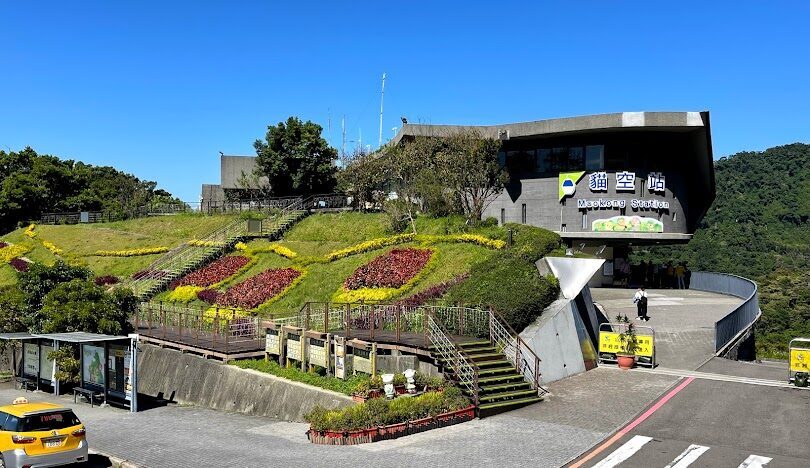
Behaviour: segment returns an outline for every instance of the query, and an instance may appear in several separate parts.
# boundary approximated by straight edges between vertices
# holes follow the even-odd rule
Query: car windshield
[[[17,432],[48,431],[63,429],[80,424],[80,422],[73,412],[69,411],[59,411],[39,414],[27,416],[19,419]]]

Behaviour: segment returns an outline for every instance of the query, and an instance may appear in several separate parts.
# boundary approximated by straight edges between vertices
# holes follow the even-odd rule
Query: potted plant
[[[640,347],[638,343],[638,339],[634,323],[631,322],[626,315],[616,315],[616,322],[622,327],[622,333],[618,334],[622,346],[622,350],[616,353],[618,367],[622,369],[631,369],[635,364],[635,353]]]

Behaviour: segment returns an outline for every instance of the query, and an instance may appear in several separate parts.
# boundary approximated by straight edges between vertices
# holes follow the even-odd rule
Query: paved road
[[[810,467],[810,434],[806,421],[810,413],[810,391],[794,389],[765,387],[746,384],[695,379],[649,417],[582,466],[637,468],[656,466],[693,466],[730,467],[766,465],[770,467]]]
[[[648,290],[648,314],[652,319],[642,325],[654,327],[656,335],[656,359],[658,364],[667,368],[695,370],[714,354],[714,323],[726,315],[741,302],[739,298],[694,290],[676,290]],[[618,314],[626,315],[631,318],[637,317],[636,307],[632,302],[634,289],[602,288],[593,288],[591,292],[594,300],[605,308],[607,317],[611,320]]]
[[[346,466],[413,467],[438,466],[449,467],[510,466],[558,467],[586,450],[630,420],[641,409],[677,381],[677,377],[628,373],[598,369],[548,386],[552,393],[544,402],[513,412],[394,440],[358,446],[330,447],[310,445],[304,435],[307,425],[191,407],[173,406],[155,408],[135,414],[112,408],[91,408],[86,404],[74,404],[71,397],[60,397],[57,401],[73,408],[88,428],[88,438],[91,448],[149,467],[252,466],[276,466],[339,467]],[[21,393],[4,383],[0,388],[0,401],[10,401]],[[28,399],[53,401],[55,397],[41,393],[27,393]]]

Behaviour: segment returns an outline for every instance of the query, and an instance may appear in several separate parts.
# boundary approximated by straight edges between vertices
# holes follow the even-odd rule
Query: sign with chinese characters
[[[665,177],[662,173],[658,172],[652,172],[648,174],[647,185],[650,192],[665,193],[666,189]]]
[[[797,372],[810,372],[810,349],[798,349],[790,348],[790,371]]]
[[[34,378],[39,378],[40,362],[40,349],[38,343],[23,343],[23,374]]]
[[[608,187],[608,177],[606,172],[595,172],[588,175],[588,182],[589,188],[592,192],[601,191],[607,191]]]
[[[635,182],[636,176],[634,172],[624,171],[620,171],[615,174],[616,178],[616,191],[635,191]]]
[[[599,353],[626,353],[626,343],[623,343],[620,338],[620,333],[605,331],[600,331],[599,338]],[[638,348],[635,353],[635,356],[652,357],[654,350],[654,339],[652,335],[637,335]]]

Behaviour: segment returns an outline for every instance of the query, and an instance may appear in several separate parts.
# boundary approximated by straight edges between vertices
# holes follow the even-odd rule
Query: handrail
[[[730,295],[743,299],[741,303],[726,315],[715,322],[715,354],[719,356],[724,354],[730,345],[738,341],[741,336],[758,320],[761,315],[758,297],[758,287],[755,281],[739,276],[725,273],[694,271],[691,276],[690,283],[691,289]]]
[[[453,350],[461,359],[455,356],[447,355],[445,361],[454,363],[453,371],[461,384],[465,386],[470,390],[474,405],[478,407],[479,401],[479,375],[478,368],[468,353],[455,343],[450,337],[447,331],[432,313],[426,313],[427,322],[429,327],[432,325],[436,329],[438,336],[434,338],[434,333],[429,333],[430,340],[437,352],[442,353],[442,345],[447,348],[446,343],[449,343]],[[470,373],[472,377],[471,382],[466,381],[464,377],[466,373]],[[467,368],[462,372],[463,368]]]
[[[546,393],[540,384],[540,365],[541,359],[499,313],[495,309],[490,306],[489,311],[491,319],[490,334],[490,342],[494,345],[496,344],[494,335],[495,331],[493,324],[494,322],[506,330],[507,334],[511,336],[515,341],[515,359],[514,364],[517,371],[527,379],[538,393]],[[529,378],[522,367],[524,363],[527,369],[530,365],[522,355],[525,347],[534,359],[533,366],[532,378]],[[504,353],[509,360],[511,356]]]

